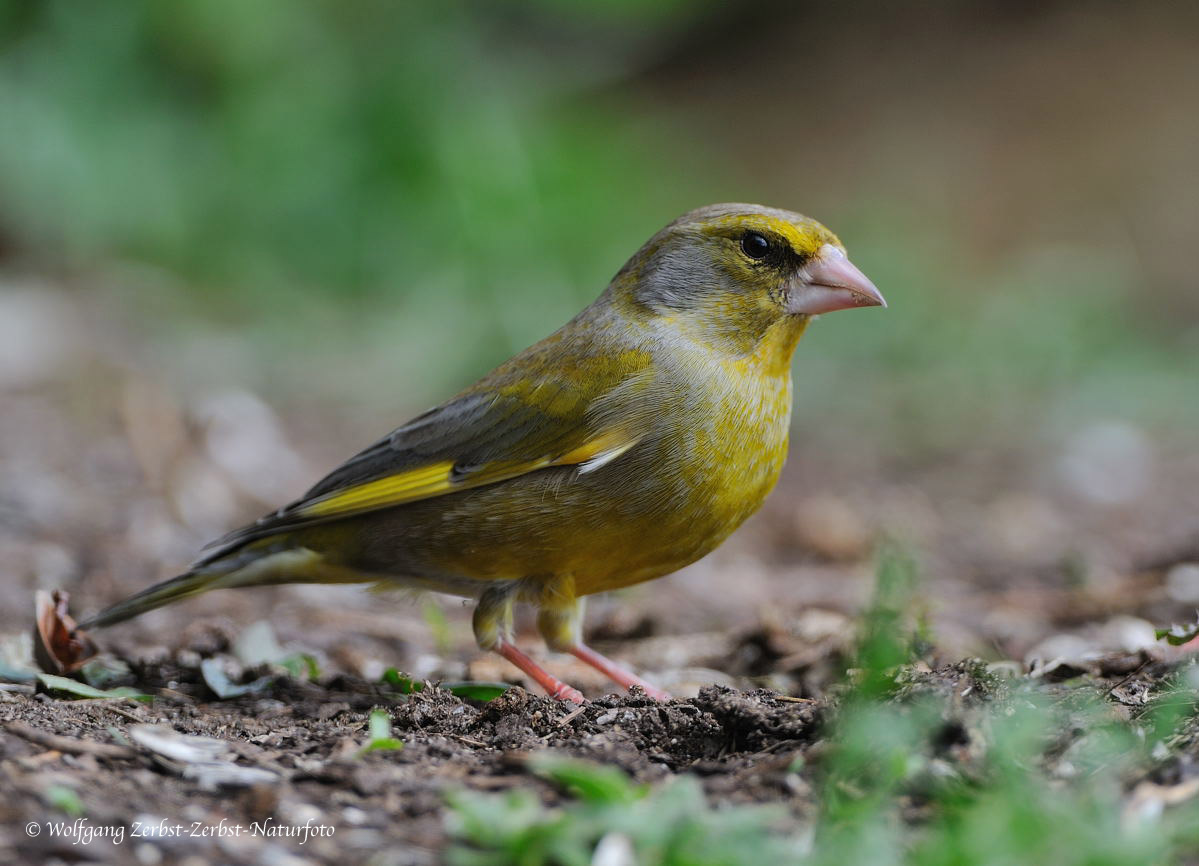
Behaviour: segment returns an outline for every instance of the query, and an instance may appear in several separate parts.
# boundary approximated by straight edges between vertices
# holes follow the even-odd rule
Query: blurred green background
[[[830,317],[809,335],[798,359],[798,431],[811,442],[852,433],[883,455],[932,455],[1120,418],[1168,436],[1198,421],[1199,299],[1192,256],[1199,217],[1199,15],[1194,4],[947,2],[885,6],[869,2],[762,3],[512,0],[491,3],[289,2],[285,0],[82,3],[0,2],[0,265],[8,275],[39,275],[93,297],[97,308],[126,322],[148,363],[174,384],[243,383],[278,405],[327,401],[364,424],[394,425],[555,328],[590,300],[645,238],[682,211],[718,200],[749,200],[799,210],[829,224],[892,302],[889,311]]]

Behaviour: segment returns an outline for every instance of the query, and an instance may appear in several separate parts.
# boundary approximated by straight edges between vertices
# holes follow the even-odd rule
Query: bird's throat
[[[751,361],[766,375],[781,375],[789,371],[793,353],[810,320],[809,316],[786,316],[775,321],[758,342],[750,356]]]

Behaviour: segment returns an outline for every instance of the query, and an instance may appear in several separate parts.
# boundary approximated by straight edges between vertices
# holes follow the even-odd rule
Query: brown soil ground
[[[6,730],[0,745],[0,858],[3,862],[202,863],[437,863],[447,841],[443,813],[447,792],[464,789],[492,792],[518,788],[535,791],[549,804],[563,793],[526,769],[529,755],[546,749],[620,768],[639,781],[653,783],[685,771],[698,777],[713,803],[782,803],[799,819],[813,817],[812,789],[794,769],[798,759],[818,767],[822,750],[822,724],[836,697],[793,698],[770,691],[704,686],[697,697],[660,704],[639,695],[601,697],[579,708],[516,688],[489,702],[466,701],[437,688],[402,696],[356,677],[336,674],[315,684],[283,676],[255,695],[216,702],[193,668],[174,659],[136,662],[134,676],[140,687],[158,696],[153,702],[66,700],[21,691],[0,692],[0,715]],[[941,757],[964,766],[972,759],[971,711],[1007,687],[975,661],[929,669],[921,664],[907,673],[908,686],[898,700],[929,691],[949,701]],[[1052,694],[1057,680],[1088,672],[1091,687],[1125,713],[1134,712],[1171,669],[1145,653],[1116,655],[1043,677],[1041,688]],[[217,738],[231,749],[218,773],[131,745],[137,725],[161,725],[181,734]],[[90,828],[124,828],[124,837],[86,840],[49,824],[74,819],[48,807],[47,791],[56,785],[76,791]],[[363,754],[370,710],[386,709],[404,749]],[[261,829],[305,825],[332,828],[331,835],[283,838],[251,830],[256,821]],[[254,768],[259,775],[243,777],[229,767]],[[194,648],[179,653],[195,662]]]

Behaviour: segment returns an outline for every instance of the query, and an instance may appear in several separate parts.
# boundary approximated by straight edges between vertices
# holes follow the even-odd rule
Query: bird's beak
[[[788,290],[787,311],[792,314],[813,315],[864,306],[887,306],[885,299],[871,281],[854,265],[850,262],[842,250],[827,243],[809,263],[800,270]]]

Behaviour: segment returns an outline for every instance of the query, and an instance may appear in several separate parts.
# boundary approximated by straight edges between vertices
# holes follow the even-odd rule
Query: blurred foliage
[[[652,167],[621,147],[626,130],[556,112],[555,101],[603,72],[595,63],[568,67],[519,43],[519,25],[450,4],[204,1],[173,4],[6,4],[1,77],[5,114],[2,173],[10,231],[82,255],[114,252],[170,267],[215,289],[294,291],[298,288],[360,293],[394,287],[413,292],[422,283],[476,292],[483,267],[501,286],[538,285],[566,262],[585,268],[596,257],[595,208],[619,208],[617,191],[644,189]],[[512,234],[531,235],[543,256],[527,261],[529,245]],[[586,16],[589,8],[564,5],[557,12]],[[533,17],[537,7],[514,10]]]
[[[463,791],[450,795],[449,830],[459,841],[448,852],[447,862],[461,866],[499,866],[503,864],[581,866],[598,862],[660,864],[664,866],[716,866],[720,864],[796,862],[801,842],[779,831],[784,816],[779,808],[756,806],[721,809],[710,807],[696,778],[685,775],[654,791],[635,784],[617,767],[596,765],[546,754],[534,757],[530,767],[535,774],[570,792],[576,799],[560,810],[545,809],[534,792],[520,788],[499,796]],[[607,859],[601,860],[596,847],[608,847]]]
[[[1004,266],[968,276],[949,228],[908,227],[902,236],[878,216],[840,233],[855,238],[854,259],[884,291],[891,305],[883,314],[828,315],[806,334],[795,368],[798,442],[824,435],[828,423],[821,414],[804,412],[804,406],[835,406],[846,428],[883,430],[891,439],[881,447],[905,455],[1046,443],[1068,437],[1096,419],[1120,418],[1159,431],[1192,429],[1199,420],[1199,402],[1181,396],[1190,392],[1199,351],[1180,317],[1176,333],[1165,332],[1143,314],[1136,272],[1118,252],[1054,246],[1016,251]]]
[[[883,446],[904,454],[1068,431],[1094,418],[1118,417],[1165,429],[1199,422],[1199,403],[1183,400],[1196,350],[1194,330],[1144,305],[1145,264],[1178,257],[1142,254],[1126,236],[1093,229],[1098,215],[1071,209],[1069,189],[1041,191],[1060,224],[987,201],[1023,175],[1019,163],[989,175],[979,138],[996,133],[963,106],[1012,102],[1000,88],[961,97],[929,85],[922,54],[893,69],[895,82],[880,82],[867,63],[826,62],[871,52],[872,26],[846,30],[855,9],[774,7],[779,26],[767,36],[714,3],[677,0],[505,0],[495,3],[296,0],[80,3],[0,1],[0,255],[20,266],[69,272],[128,316],[158,354],[189,375],[270,385],[276,401],[299,395],[370,408],[393,423],[569,320],[653,231],[689,207],[734,198],[808,210],[834,227],[891,301],[890,310],[831,317],[806,338],[797,372],[802,442],[828,427],[825,409],[840,413],[837,429],[886,430]],[[1002,15],[999,4],[944,3],[909,19],[894,11],[914,39],[972,46],[972,16]],[[963,203],[975,225],[1010,227],[1001,254],[979,262],[961,212],[936,207],[955,187],[984,193]],[[841,94],[821,110],[816,136],[802,93]],[[1037,22],[1071,18],[1046,13],[1011,16],[1038,46]],[[1080,59],[1077,72],[1091,94],[1095,79]],[[842,139],[858,157],[835,160]],[[751,114],[764,95],[777,110]],[[1061,181],[1093,189],[1063,169]],[[950,29],[921,27],[925,15]]]
[[[914,660],[917,641],[908,634],[908,623],[914,604],[918,578],[915,563],[899,550],[886,549],[881,556],[876,578],[874,598],[861,617],[861,633],[858,640],[857,655],[853,668],[858,677],[852,694],[855,699],[881,698],[893,692],[896,686],[895,675],[900,666]]]
[[[699,203],[685,198],[687,155],[669,152],[662,129],[646,129],[597,103],[581,111],[569,96],[624,72],[642,44],[704,4],[623,2],[456,4],[194,0],[178,3],[83,4],[13,0],[0,7],[0,226],[17,245],[52,263],[122,260],[154,266],[191,285],[191,310],[219,320],[287,318],[305,342],[324,327],[303,317],[367,314],[383,306],[417,325],[399,332],[419,341],[418,329],[457,337],[466,364],[522,347],[578,312],[631,250],[679,208]]]

